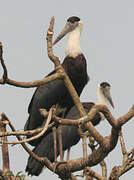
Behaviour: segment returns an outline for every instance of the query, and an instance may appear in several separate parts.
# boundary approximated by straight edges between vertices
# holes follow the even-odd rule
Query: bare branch
[[[116,129],[112,128],[111,135],[108,137],[103,138],[102,142],[101,143],[102,145],[96,150],[94,150],[92,154],[88,156],[89,157],[85,159],[83,158],[78,159],[74,161],[72,160],[68,161],[68,166],[69,170],[73,172],[74,171],[83,169],[84,166],[85,168],[88,164],[88,166],[92,166],[99,163],[100,162],[107,156],[110,151],[112,151],[112,148],[113,150],[115,146],[116,146],[119,134],[120,129]],[[63,165],[58,166],[63,168],[60,169],[64,168],[63,169],[66,167],[62,167]],[[122,118],[124,119],[123,116]]]
[[[86,167],[84,171],[85,175],[93,177],[97,179],[98,180],[108,180],[106,178],[99,175],[99,174],[92,170],[88,167]]]
[[[3,79],[1,81],[2,84],[5,84],[7,80],[8,75],[6,66],[4,62],[3,55],[3,49],[1,41],[0,44],[0,61],[4,72],[3,75]]]
[[[47,120],[42,130],[39,134],[36,135],[31,137],[32,138],[28,138],[20,141],[14,141],[10,142],[2,141],[0,143],[5,144],[15,144],[13,145],[18,144],[29,142],[33,140],[37,139],[42,136],[43,136],[46,131],[47,131],[48,127],[49,124],[51,120],[52,114],[54,110],[52,107],[49,112]]]
[[[55,20],[53,16],[51,19],[49,28],[47,32],[47,39],[46,37],[47,41],[47,49],[48,55],[51,61],[55,64],[55,68],[57,68],[60,64],[59,58],[55,56],[54,56],[52,48],[52,42],[53,32],[54,22]]]
[[[3,145],[1,146],[2,150],[3,164],[3,168],[4,172],[9,171],[10,171],[10,163],[9,158],[8,145],[0,143]],[[4,125],[0,125],[0,129],[2,132],[6,132],[6,124],[2,124]],[[2,140],[3,141],[7,142],[7,137],[3,137],[1,138]],[[3,115],[1,115],[2,119],[0,119],[0,121],[4,121],[5,120]]]
[[[102,177],[105,177],[106,179],[107,175],[107,166],[105,161],[103,159],[100,163],[100,165],[102,169]]]
[[[87,135],[85,135],[87,134],[83,135],[82,140],[83,138],[83,157],[86,158],[87,156],[87,144],[86,139],[87,141]]]
[[[54,167],[52,163],[46,158],[41,158],[39,157],[28,148],[25,143],[21,143],[21,144],[28,154],[33,157],[38,161],[42,163],[44,163],[45,166],[52,171],[53,171]],[[9,120],[9,125],[12,131],[16,131],[14,127]],[[22,141],[22,138],[18,135],[16,135],[17,139],[20,141]]]
[[[24,88],[31,88],[39,86],[54,80],[59,78],[63,78],[63,77],[62,73],[56,73],[52,75],[47,77],[48,78],[44,78],[40,80],[36,80],[31,82],[23,82],[12,80],[8,78],[7,78],[5,83],[13,86]],[[0,80],[0,84],[3,84],[3,80],[1,78]]]
[[[107,177],[107,168],[106,163],[103,159],[100,163],[100,165],[102,169],[102,177]],[[88,146],[91,148],[92,152],[94,151],[98,144],[95,144],[95,142],[94,138],[90,138],[89,136],[89,142]]]
[[[0,132],[0,137],[7,136],[11,136],[22,135],[26,136],[27,135],[31,135],[36,134],[42,131],[44,129],[42,128],[37,128],[39,129],[32,130],[22,131],[8,132]],[[55,124],[57,123],[53,122],[48,125],[48,129],[52,128],[54,125],[55,127]]]
[[[121,170],[118,174],[119,177],[124,174],[128,171],[132,169],[133,167],[134,169],[134,163],[132,163],[128,165],[127,164],[126,169],[125,167],[122,171]]]
[[[118,127],[121,127],[122,126],[131,119],[134,115],[134,105],[133,105],[127,114],[126,114],[118,119]]]
[[[110,111],[107,107],[108,106],[102,105],[95,105],[94,108],[98,111],[99,111],[104,114],[105,117],[111,125],[112,127],[116,127],[116,123],[117,123],[115,119]]]
[[[118,166],[114,166],[116,167],[112,168],[112,171],[110,175],[109,180],[119,180],[118,174],[119,170],[119,167]]]
[[[128,155],[125,145],[125,143],[122,132],[120,130],[119,136],[120,134],[120,142],[123,156],[123,164],[127,162],[125,161],[128,161]]]

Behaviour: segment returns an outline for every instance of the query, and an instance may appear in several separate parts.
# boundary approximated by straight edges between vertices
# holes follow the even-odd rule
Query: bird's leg
[[[64,155],[63,151],[62,138],[62,131],[61,133],[62,129],[60,125],[58,128],[58,137],[59,147],[60,157],[60,161],[63,161],[63,155]],[[60,107],[57,103],[56,105],[56,115],[60,117],[64,118],[65,112],[66,112],[66,108],[64,108]]]
[[[53,135],[54,143],[53,141],[54,145],[54,162],[57,162],[57,148],[56,135],[56,127],[53,127]]]
[[[62,144],[62,136],[61,132],[62,134],[61,127],[60,125],[57,130],[58,130],[58,140],[59,144],[60,158],[60,162],[57,162],[57,150],[55,146],[56,151],[55,149],[54,153],[55,151],[55,155],[56,159],[55,157],[56,161],[55,159],[54,170],[53,171],[55,172],[57,167],[61,164],[63,163],[67,163],[64,161],[63,162],[64,151],[63,153]]]
[[[63,152],[62,139],[62,130],[60,125],[58,128],[58,139],[59,145],[60,157],[60,161],[63,161]]]
[[[67,151],[67,156],[66,160],[67,162],[70,158],[70,146]]]

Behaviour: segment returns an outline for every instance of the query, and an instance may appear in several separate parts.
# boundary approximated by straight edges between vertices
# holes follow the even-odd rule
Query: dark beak
[[[105,87],[104,94],[105,96],[113,108],[114,108],[114,106],[112,98],[110,92],[110,88],[108,86],[106,89]]]
[[[55,40],[52,45],[54,45],[60,40],[68,33],[72,30],[72,27],[68,24],[66,24],[66,26],[64,28]]]

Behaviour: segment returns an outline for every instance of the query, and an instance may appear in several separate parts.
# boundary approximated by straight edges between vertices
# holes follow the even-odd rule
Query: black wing
[[[40,143],[34,148],[33,152],[39,156],[40,157],[46,157],[52,162],[54,162],[54,145],[53,134],[52,132],[47,135],[48,136],[43,137]],[[65,125],[67,126],[61,126],[62,136],[62,141],[63,149],[64,151],[71,147],[75,145],[79,142],[80,138],[77,127],[75,126],[69,126]],[[26,170],[28,173],[28,174],[37,176],[41,173],[43,166],[43,165],[30,156],[27,164]],[[75,119],[80,118],[78,111],[76,107],[77,106],[73,106],[65,118],[71,119]],[[94,103],[83,103],[84,108],[86,112],[89,112],[92,107],[93,107]],[[98,113],[92,121],[93,125],[97,125],[100,122],[101,118],[100,114]],[[56,131],[57,135],[57,156],[58,156],[60,152],[59,151],[58,137],[58,133]],[[83,125],[83,130],[86,131],[85,127]]]
[[[49,110],[52,106],[57,104],[62,107],[64,107],[64,106],[66,99],[69,95],[65,86],[63,80],[58,79],[53,81],[52,81],[49,83],[43,85],[38,88],[35,93],[30,104],[29,109],[29,115],[27,127],[25,127],[25,131],[27,129],[34,129],[42,125],[42,124],[44,120],[42,116],[41,117],[39,110],[40,108],[44,108],[47,110]],[[70,106],[71,102],[70,101],[68,105],[67,103],[67,106]]]
[[[37,87],[33,95],[29,105],[28,108],[28,113],[30,113],[32,106],[34,98],[34,97],[36,94],[36,93],[40,87],[41,86]],[[53,71],[46,76],[47,77],[54,74],[55,72],[55,70]]]

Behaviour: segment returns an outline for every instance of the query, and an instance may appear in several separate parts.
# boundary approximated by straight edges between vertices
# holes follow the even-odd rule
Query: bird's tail
[[[41,141],[33,150],[34,153],[40,157],[46,157],[52,162],[54,162],[54,145],[53,134],[51,131],[49,134],[43,137],[42,137]],[[80,139],[80,136],[78,132],[77,127],[73,126],[61,126],[62,134],[62,143],[63,149],[64,151],[74,145],[78,143]],[[39,162],[32,157],[30,156],[28,160],[27,166],[26,169],[26,173],[27,171],[29,175],[33,175],[38,176],[42,171],[44,165]],[[57,150],[57,158],[59,154],[59,148],[58,135],[58,131],[56,131],[56,138],[57,144],[56,142]]]
[[[54,152],[53,145],[53,133],[50,133],[50,134],[44,137],[41,141],[33,150],[34,153],[40,157],[47,157],[52,163],[54,160],[54,154],[53,150]],[[36,160],[32,157],[30,156],[28,160],[27,166],[26,167],[26,171],[28,174],[29,175],[33,175],[37,176],[41,173],[44,166],[44,165],[40,163],[40,162]]]

